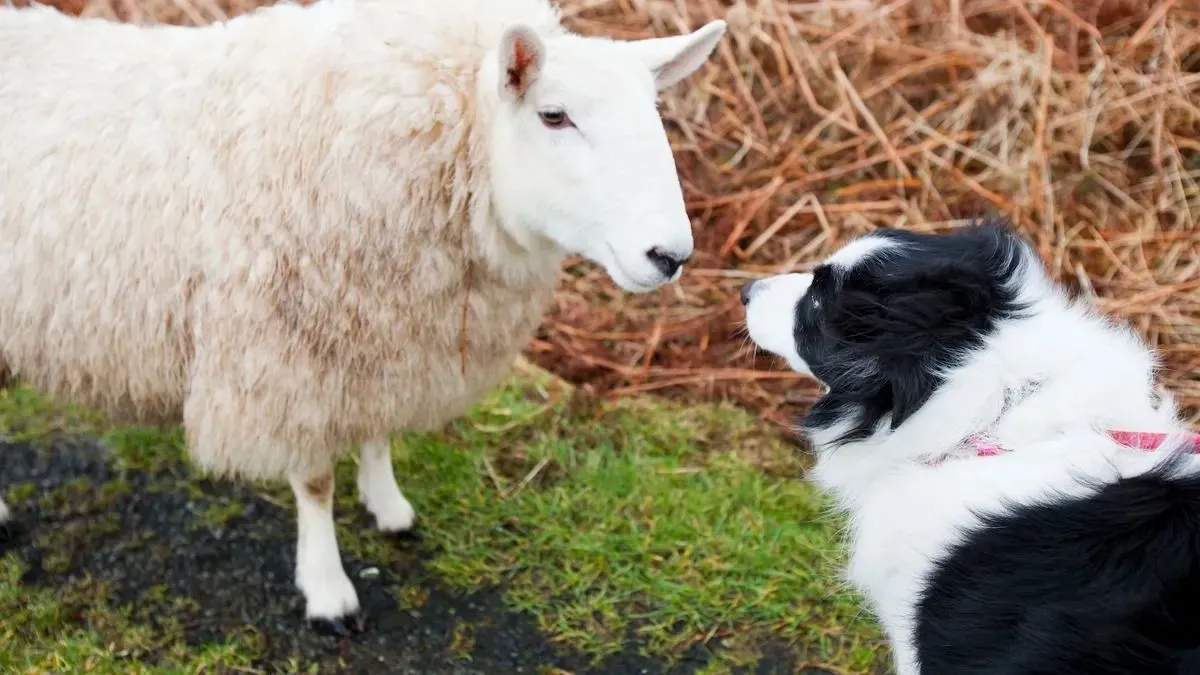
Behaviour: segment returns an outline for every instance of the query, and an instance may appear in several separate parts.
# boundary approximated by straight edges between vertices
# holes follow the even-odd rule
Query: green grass
[[[444,585],[465,590],[499,585],[512,607],[528,611],[553,639],[598,658],[637,642],[647,653],[671,660],[695,644],[706,643],[716,656],[704,673],[724,673],[729,665],[752,663],[765,647],[784,645],[804,661],[848,673],[869,673],[883,657],[877,632],[838,579],[837,526],[817,492],[800,478],[804,467],[798,453],[744,411],[728,405],[682,406],[652,398],[598,404],[538,371],[524,368],[465,417],[441,433],[405,434],[394,439],[399,484],[416,508],[425,540],[436,553],[428,564]],[[101,434],[127,470],[153,466],[164,456],[182,456],[178,429],[108,428],[92,414],[49,403],[23,389],[0,393],[0,429],[31,441],[61,433]],[[19,630],[0,629],[0,665],[31,664],[54,658],[93,659],[101,673],[123,642],[93,628],[51,628],[63,615],[53,596],[34,595],[38,616],[9,622],[8,606],[0,601],[0,616]],[[386,538],[361,527],[362,515],[354,494],[354,461],[339,465],[338,511],[340,543],[347,552],[375,565],[402,564],[402,556]],[[231,523],[241,514],[238,503],[220,503],[199,516],[199,527]],[[11,560],[0,577],[0,599],[7,603],[26,591],[16,585]],[[418,586],[394,590],[401,607],[419,607],[424,595]],[[287,507],[292,499],[286,487],[262,484],[262,492]],[[465,652],[472,643],[472,628],[464,625],[454,644]],[[135,647],[138,627],[128,622],[113,623]],[[238,649],[204,654],[205,659],[232,658]],[[28,497],[28,488],[17,486],[9,498]]]
[[[12,556],[0,557],[0,672],[25,674],[92,673],[99,675],[125,675],[135,673],[172,673],[231,672],[248,667],[259,650],[254,634],[249,632],[227,636],[225,643],[196,648],[187,647],[179,627],[167,624],[155,631],[137,620],[127,611],[112,607],[107,600],[108,592],[102,585],[86,577],[59,589],[32,588],[19,583],[26,567]],[[152,652],[159,654],[158,665],[153,667],[139,662],[138,657]]]

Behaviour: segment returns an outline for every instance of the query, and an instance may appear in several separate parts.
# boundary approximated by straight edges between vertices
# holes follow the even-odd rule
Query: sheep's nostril
[[[674,255],[667,253],[656,247],[647,251],[646,256],[657,269],[666,277],[672,277],[681,266],[686,262],[687,258]]]
[[[742,286],[740,293],[740,298],[743,305],[748,305],[751,299],[752,291],[755,281],[753,279]]]

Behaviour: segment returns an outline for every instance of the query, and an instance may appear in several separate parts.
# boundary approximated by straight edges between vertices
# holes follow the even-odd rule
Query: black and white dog
[[[1200,674],[1200,440],[1183,427],[1170,396],[1155,388],[1156,357],[1133,332],[1108,321],[1052,283],[1032,247],[1001,222],[982,222],[941,235],[882,229],[849,243],[808,274],[784,274],[748,284],[741,290],[752,340],[825,385],[823,394],[801,423],[818,456],[811,475],[849,516],[849,580],[866,599],[889,637],[899,675],[1119,675]]]

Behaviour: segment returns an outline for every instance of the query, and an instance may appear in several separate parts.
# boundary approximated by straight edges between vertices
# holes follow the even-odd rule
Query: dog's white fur
[[[1163,462],[1169,450],[1148,453],[1121,447],[1106,435],[1105,429],[1126,429],[1184,435],[1189,432],[1179,420],[1172,397],[1155,386],[1156,357],[1131,330],[1109,321],[1083,301],[1072,301],[1049,279],[1035,253],[1029,250],[1015,279],[1021,301],[1030,303],[1029,317],[1004,322],[981,350],[947,374],[947,381],[920,410],[893,432],[885,422],[869,439],[832,448],[838,427],[810,433],[817,460],[810,477],[835,497],[837,509],[849,513],[849,582],[864,595],[889,637],[899,675],[919,674],[913,637],[915,604],[933,564],[966,532],[979,525],[979,515],[1002,512],[1010,504],[1029,504],[1043,498],[1085,495],[1119,478],[1143,474]],[[811,371],[797,352],[793,338],[794,308],[812,281],[810,274],[789,274],[762,280],[746,313],[752,339],[805,374]],[[885,254],[891,243],[865,238],[850,243],[827,261],[848,268],[867,255]],[[976,457],[963,439],[980,432],[1012,452],[995,457]],[[1005,403],[1036,380],[1038,389],[1006,408]],[[1191,455],[1185,459],[1186,470],[1200,471],[1200,460]],[[952,459],[931,467],[924,461],[948,456]]]
[[[45,392],[102,410],[115,419],[184,424],[191,454],[215,474],[290,479],[299,503],[298,581],[309,599],[308,616],[326,618],[357,610],[358,600],[339,560],[332,519],[332,461],[342,450],[365,443],[359,481],[361,497],[385,531],[411,527],[414,512],[393,479],[386,435],[400,429],[435,428],[464,411],[501,378],[538,323],[564,256],[578,252],[601,264],[627,291],[648,291],[674,279],[646,256],[652,247],[681,262],[692,253],[693,239],[670,147],[656,107],[657,91],[688,76],[707,59],[726,28],[717,20],[689,35],[630,42],[570,35],[547,0],[323,0],[308,7],[281,4],[205,27],[140,26],[68,17],[49,8],[0,9],[0,323],[0,367]],[[551,129],[538,115],[551,108],[567,112],[574,125]]]

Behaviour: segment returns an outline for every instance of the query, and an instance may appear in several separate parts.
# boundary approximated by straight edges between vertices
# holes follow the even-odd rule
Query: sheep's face
[[[658,91],[689,76],[706,61],[726,29],[723,21],[713,21],[689,35],[633,41],[619,41],[566,34],[542,39],[526,26],[510,27],[495,54],[484,66],[481,84],[496,101],[490,145],[493,198],[505,227],[515,236],[530,243],[547,238],[569,253],[582,255],[604,266],[612,280],[629,292],[646,292],[677,279],[693,250],[693,238],[671,149],[657,107]]]

